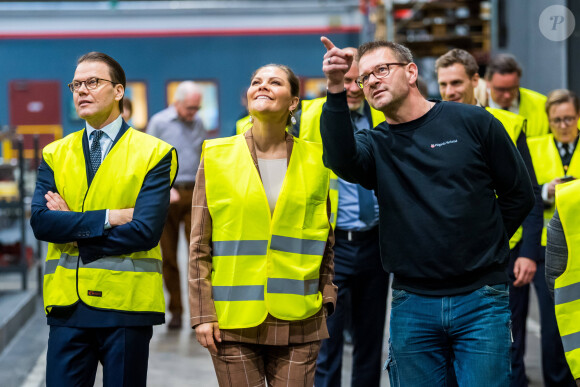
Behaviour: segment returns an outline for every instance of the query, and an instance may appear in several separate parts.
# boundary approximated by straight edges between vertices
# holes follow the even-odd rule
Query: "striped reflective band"
[[[261,285],[243,285],[241,286],[213,286],[212,289],[214,301],[264,301],[264,287]]]
[[[312,255],[322,255],[325,249],[326,241],[311,240],[288,237],[276,235],[273,234],[270,245],[270,249],[280,251],[299,254]]]
[[[333,214],[332,212],[330,218],[329,222],[332,224],[334,223],[335,215],[334,211]]]
[[[60,259],[56,260],[47,260],[45,263],[45,269],[44,274],[46,275],[50,274],[54,274],[58,265],[64,268],[73,270],[77,269],[78,256],[71,256],[67,254],[61,254]]]
[[[564,304],[570,302],[580,299],[580,283],[576,283],[563,287],[554,289],[554,297],[556,305]]]
[[[338,190],[339,186],[338,179],[334,178],[331,178],[329,182],[329,189],[332,190]]]
[[[229,256],[252,255],[266,255],[268,242],[267,240],[234,240],[230,241],[213,241],[213,256]]]
[[[569,352],[580,348],[580,332],[576,332],[568,335],[562,336],[561,337],[564,349],[565,352]]]
[[[275,293],[292,294],[304,296],[317,294],[318,291],[319,279],[304,280],[299,280],[279,278],[268,278],[268,284],[267,289],[268,293]]]
[[[85,265],[81,261],[79,267],[94,269],[101,269],[115,271],[138,272],[145,272],[162,273],[162,261],[157,259],[149,258],[145,258],[133,259],[129,257],[103,257]],[[63,253],[59,260],[50,260],[45,262],[45,275],[55,273],[57,266],[60,266],[67,269],[76,269],[77,267],[78,256],[73,256]]]
[[[137,272],[145,272],[162,273],[162,261],[157,259],[149,258],[143,258],[133,259],[129,257],[103,257],[105,258],[100,258],[86,265],[81,262],[80,267],[95,269],[102,269],[114,271]]]

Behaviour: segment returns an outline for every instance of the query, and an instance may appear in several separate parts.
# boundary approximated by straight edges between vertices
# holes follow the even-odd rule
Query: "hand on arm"
[[[49,210],[54,211],[70,211],[70,210],[67,204],[63,198],[57,193],[53,193],[52,191],[48,191],[46,195],[45,196],[46,201],[47,201],[46,205]]]
[[[196,326],[195,329],[196,337],[199,343],[204,347],[208,349],[213,353],[217,353],[217,348],[215,342],[221,343],[221,338],[220,333],[219,326],[217,322],[211,322],[209,323],[203,323]]]
[[[327,80],[327,87],[329,92],[334,93],[338,93],[344,91],[344,77],[350,68],[353,60],[353,55],[338,48],[327,38],[323,36],[321,37],[321,41],[327,50],[326,54],[324,56],[322,69]]]
[[[102,210],[79,212],[71,211],[64,199],[58,194],[53,171],[44,159],[39,167],[36,185],[31,204],[31,224],[35,237],[39,240],[55,243],[67,243],[101,236],[104,232],[105,214],[106,210]]]
[[[133,218],[134,208],[130,208],[126,209],[110,210],[109,213],[109,222],[112,227],[119,226],[123,225],[132,221]]]
[[[119,226],[131,222],[133,216],[134,208],[128,208],[130,209],[109,210],[109,222],[112,227]],[[70,210],[66,202],[59,194],[49,191],[45,196],[47,203],[47,207],[52,211],[70,211]]]
[[[156,246],[162,233],[169,205],[169,191],[172,181],[170,174],[171,162],[175,152],[171,151],[146,176],[136,200],[134,209],[117,210],[111,215],[112,209],[109,213],[109,222],[113,227],[104,236],[79,243],[80,254],[86,259],[98,258],[104,256],[112,256],[132,253],[139,251],[146,251]]]

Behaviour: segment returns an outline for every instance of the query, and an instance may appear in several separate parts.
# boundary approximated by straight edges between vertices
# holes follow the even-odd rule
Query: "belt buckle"
[[[353,232],[349,230],[348,232],[347,230],[347,239],[348,241],[352,241],[354,240],[353,236]]]

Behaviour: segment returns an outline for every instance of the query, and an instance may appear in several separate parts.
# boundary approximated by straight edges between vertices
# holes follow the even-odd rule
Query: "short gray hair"
[[[201,90],[199,86],[195,82],[191,81],[184,81],[179,84],[176,89],[174,95],[174,101],[182,101],[189,95],[193,94],[197,94],[202,95]]]

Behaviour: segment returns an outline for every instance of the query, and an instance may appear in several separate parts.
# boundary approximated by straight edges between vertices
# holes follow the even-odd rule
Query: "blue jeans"
[[[402,290],[393,289],[390,326],[389,360],[386,365],[389,372],[391,387],[408,386],[448,386],[449,367],[454,367],[458,385],[471,387],[484,386],[509,386],[511,370],[510,352],[511,346],[509,296],[507,284],[485,286],[470,293],[453,296],[437,297],[422,296]]]

